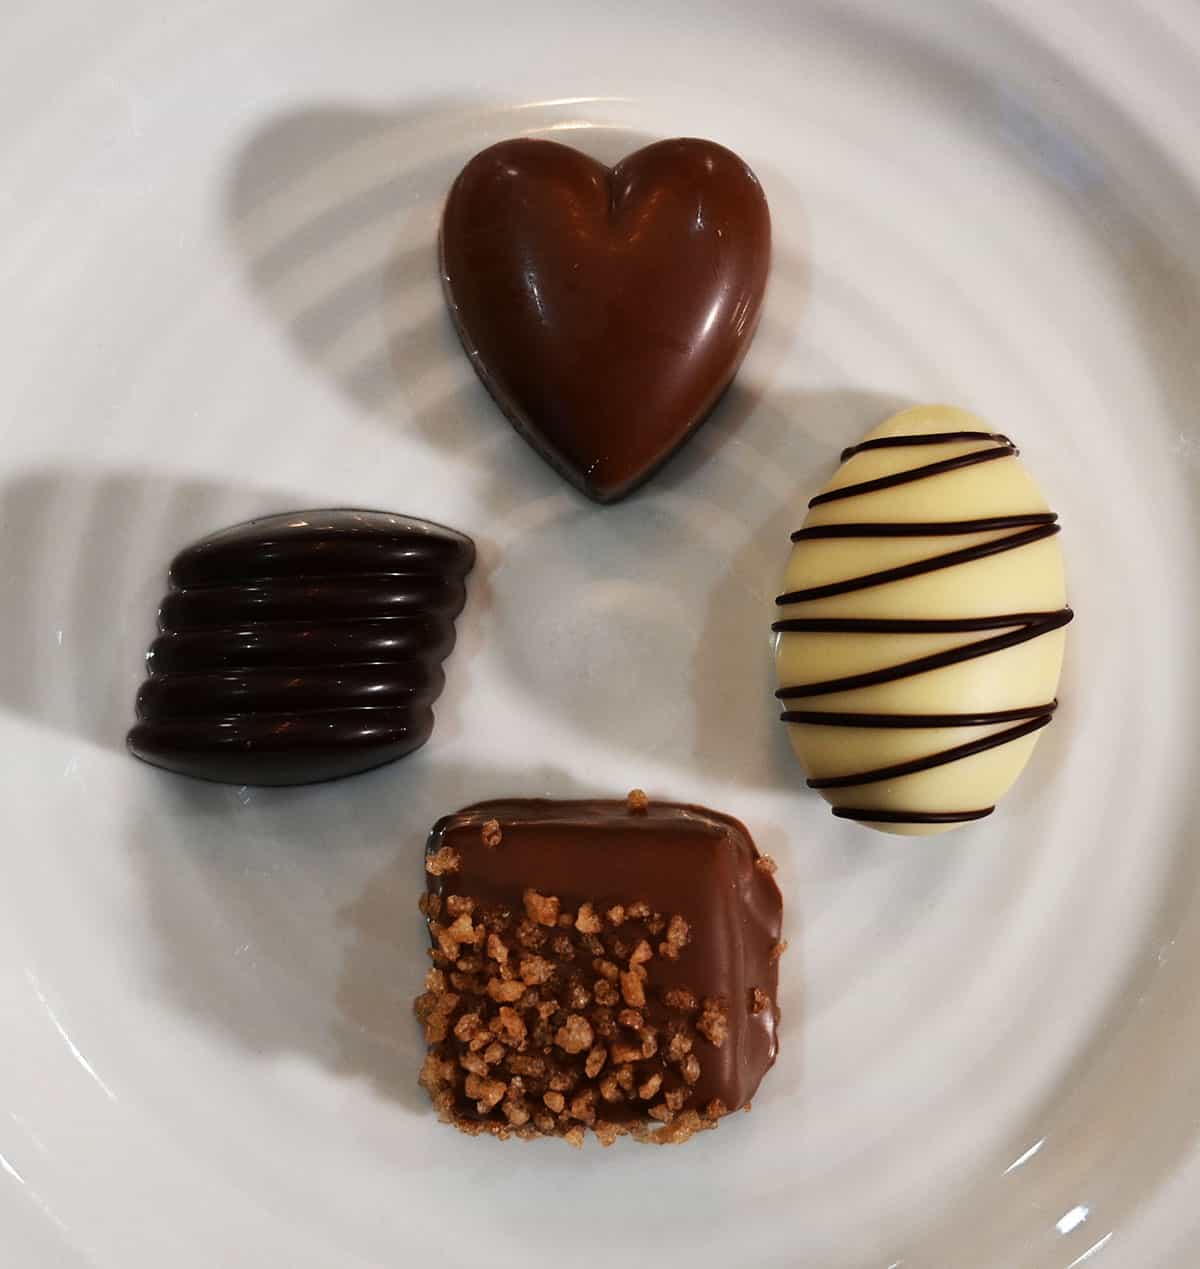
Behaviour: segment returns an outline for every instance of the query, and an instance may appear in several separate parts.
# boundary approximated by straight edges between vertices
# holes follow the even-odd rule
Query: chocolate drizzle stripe
[[[994,806],[976,810],[944,812],[918,812],[877,810],[838,806],[833,806],[832,813],[837,817],[870,822],[898,824],[945,824],[975,821],[989,816],[994,810]]]
[[[1052,715],[1057,707],[1057,700],[1046,704],[1003,710],[975,713],[914,714],[887,713],[879,714],[806,710],[792,710],[781,713],[781,720],[790,723],[819,726],[852,727],[871,729],[910,729],[982,726]]]
[[[772,624],[772,630],[779,632],[806,633],[883,633],[906,634],[941,633],[967,633],[985,630],[1004,629],[1041,621],[1060,615],[1065,609],[1044,612],[1006,613],[974,618],[926,619],[877,618],[797,618],[780,619]]]
[[[831,538],[871,538],[949,536],[964,535],[1013,528],[1053,524],[1058,518],[1054,512],[980,518],[971,520],[900,523],[846,523],[812,526],[793,531],[791,541]]]
[[[1012,445],[1011,440],[1002,434],[976,430],[962,430],[936,433],[904,434],[874,438],[846,448],[841,453],[840,460],[843,464],[851,457],[860,452],[886,448],[895,448],[979,440],[990,440],[1007,445]]]
[[[1058,533],[1061,527],[1052,521],[1005,537],[844,581],[778,595],[776,602],[783,605],[831,597],[898,581],[985,558],[1035,543]]]
[[[924,757],[845,776],[807,780],[808,786],[817,790],[847,788],[901,778],[965,759],[1012,742],[1039,730],[1050,723],[1052,715],[1046,714],[1020,723],[1016,726],[970,742],[945,749]]]
[[[774,694],[781,700],[801,699],[857,689],[895,681],[977,658],[1024,643],[1069,623],[1075,614],[1068,607],[1055,612],[1032,614],[1015,614],[1004,617],[981,619],[990,622],[1012,625],[1025,618],[1020,627],[1007,633],[976,641],[889,667],[811,684],[781,688]],[[877,629],[898,633],[906,631],[919,623],[898,621],[893,623],[879,622]],[[964,619],[972,623],[959,628],[972,630],[974,619]]]
[[[810,508],[836,501],[909,483],[993,460],[1017,456],[1019,451],[1008,441],[993,448],[970,452],[966,454],[835,489],[815,496],[808,502]],[[897,443],[924,443],[907,438],[892,438]]]

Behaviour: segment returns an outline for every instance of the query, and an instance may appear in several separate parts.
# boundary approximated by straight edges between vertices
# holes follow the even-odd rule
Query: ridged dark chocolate
[[[441,526],[389,513],[346,509],[296,512],[253,520],[216,533],[181,552],[170,565],[170,590],[159,611],[160,634],[147,654],[149,676],[137,695],[137,723],[128,735],[131,752],[149,763],[195,777],[238,784],[277,785],[309,783],[363,771],[407,754],[422,745],[433,729],[433,704],[445,684],[441,663],[454,645],[454,620],[465,602],[465,578],[475,560],[471,539]]]

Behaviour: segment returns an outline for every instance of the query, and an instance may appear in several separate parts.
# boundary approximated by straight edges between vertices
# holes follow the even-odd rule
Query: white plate
[[[1197,399],[1200,24],[1194,5],[777,4],[431,5],[293,0],[187,6],[56,2],[5,8],[0,38],[0,727],[4,862],[0,914],[0,1262],[7,1267],[593,1266],[1048,1267],[1194,1264],[1200,1160],[1200,915],[1196,907]],[[420,1048],[408,1004],[420,982],[419,847],[434,817],[485,795],[623,791],[633,785],[737,813],[778,861],[787,903],[783,1054],[749,1114],[675,1152],[473,1142],[437,1125],[414,1081]],[[840,449],[901,402],[960,402],[1013,434],[1062,519],[1074,607],[1061,714],[1016,790],[991,820],[945,837],[906,843],[838,822],[804,789],[773,708],[767,628],[790,529]],[[646,137],[704,134],[738,149],[762,176],[774,213],[776,252],[765,321],[736,388],[711,422],[643,492],[614,508],[586,505],[514,436],[476,382],[444,315],[432,254],[440,201],[457,168],[481,146],[517,132],[554,135],[614,159]],[[168,557],[193,536],[262,511],[347,503],[427,515],[473,533],[481,553],[433,740],[417,757],[336,786],[271,792],[199,785],[137,765],[122,748]]]

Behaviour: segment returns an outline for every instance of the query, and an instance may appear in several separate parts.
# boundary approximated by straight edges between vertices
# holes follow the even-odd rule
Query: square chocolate
[[[467,1132],[511,1136],[560,1135],[579,1145],[590,1126],[604,1145],[624,1133],[657,1142],[680,1141],[748,1103],[777,1053],[777,985],[782,903],[769,860],[759,855],[744,825],[727,816],[695,806],[648,802],[634,793],[625,801],[504,800],[481,803],[438,821],[426,846],[428,885],[422,904],[431,933],[433,968],[416,1007],[430,1047],[420,1078],[443,1118]]]

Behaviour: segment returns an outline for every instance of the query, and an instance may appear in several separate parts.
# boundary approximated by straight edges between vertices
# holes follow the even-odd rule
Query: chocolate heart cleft
[[[575,149],[545,140],[514,138],[476,154],[456,179],[444,209],[439,247],[446,300],[465,348],[485,386],[521,435],[566,478],[598,503],[618,501],[647,479],[704,420],[737,373],[759,320],[770,260],[770,217],[762,187],[744,160],[718,144],[698,139],[665,140],[636,151],[611,169]]]

